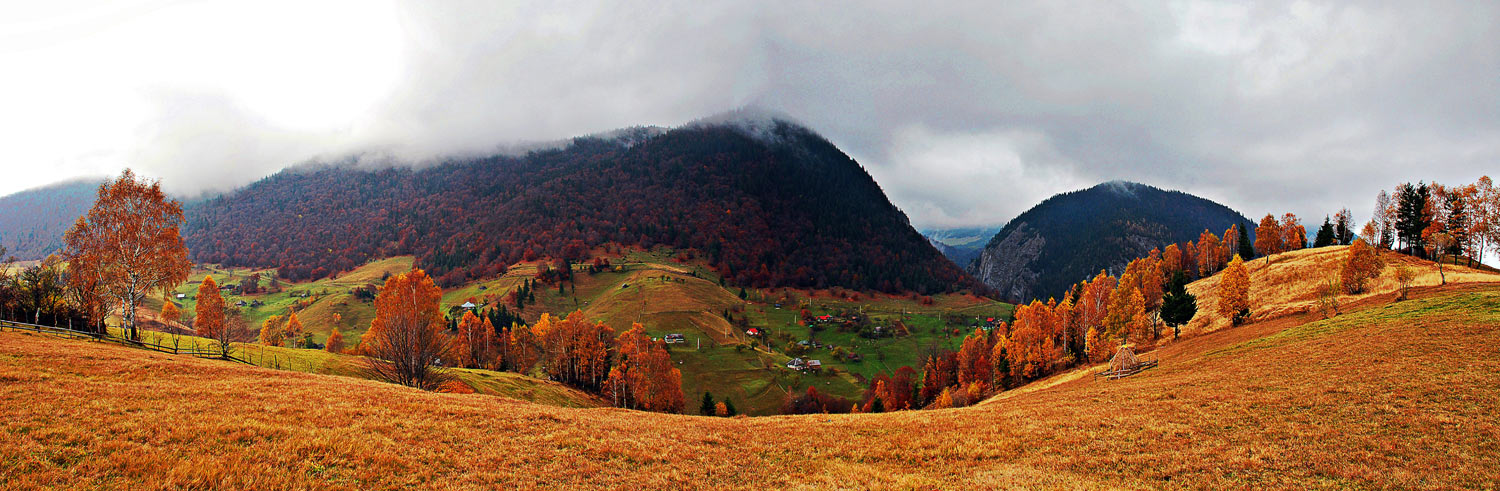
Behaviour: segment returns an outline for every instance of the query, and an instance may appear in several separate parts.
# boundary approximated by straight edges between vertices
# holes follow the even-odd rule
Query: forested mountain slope
[[[374,170],[342,165],[286,170],[233,193],[189,206],[184,235],[196,261],[239,266],[276,267],[286,279],[317,278],[349,270],[373,258],[410,254],[446,286],[503,272],[509,264],[541,257],[584,260],[589,249],[609,243],[646,247],[662,245],[699,251],[717,271],[734,284],[756,287],[830,287],[932,293],[980,287],[918,234],[862,167],[826,140],[805,128],[778,120],[752,124],[697,124],[667,131],[640,129],[609,138],[580,138],[559,149],[447,162],[419,169],[397,167]]]
[[[983,251],[966,267],[976,278],[993,288],[1007,301],[1020,302],[1061,296],[1069,286],[1104,269],[1117,274],[1131,259],[1146,256],[1151,249],[1196,239],[1206,229],[1220,235],[1232,225],[1249,226],[1249,220],[1228,207],[1187,193],[1164,190],[1137,183],[1113,181],[1082,190],[1055,195],[1016,217],[988,242]]]
[[[93,203],[101,179],[80,179],[20,192],[0,198],[0,245],[8,249],[10,254],[22,260],[40,259],[62,248],[62,237],[78,216],[84,214]]]

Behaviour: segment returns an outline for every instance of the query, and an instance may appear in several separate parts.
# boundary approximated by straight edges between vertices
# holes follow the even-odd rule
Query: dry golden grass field
[[[1405,302],[1367,301],[1328,321],[1303,313],[1204,334],[1157,350],[1163,366],[1117,382],[1066,373],[971,408],[864,415],[820,415],[726,419],[601,409],[565,409],[491,396],[429,393],[366,380],[281,371],[0,331],[0,481],[6,489],[245,489],[742,488],[1208,488],[1486,488],[1500,481],[1500,287],[1470,284],[1420,290]]]
[[[1313,312],[1316,308],[1318,286],[1329,279],[1338,277],[1340,267],[1347,256],[1348,246],[1331,246],[1320,248],[1312,248],[1273,255],[1269,261],[1263,257],[1245,263],[1250,276],[1251,319],[1260,320],[1271,319],[1283,316]],[[1500,284],[1500,274],[1447,264],[1440,275],[1437,263],[1383,250],[1380,255],[1385,265],[1379,276],[1369,281],[1364,292],[1357,295],[1337,295],[1341,305],[1373,298],[1395,297],[1400,287],[1396,272],[1398,265],[1405,265],[1415,274],[1411,286],[1417,288],[1439,286],[1445,276],[1448,284]],[[1198,297],[1198,314],[1183,330],[1183,334],[1195,334],[1229,327],[1230,320],[1215,313],[1219,274],[1188,284],[1188,291]]]

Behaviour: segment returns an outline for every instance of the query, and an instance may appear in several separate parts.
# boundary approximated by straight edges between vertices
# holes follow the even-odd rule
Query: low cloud
[[[1179,2],[1138,4],[1086,2],[944,2],[932,5],[886,2],[696,2],[511,4],[444,2],[271,3],[254,10],[215,1],[93,16],[56,35],[0,35],[0,61],[28,76],[0,84],[0,101],[21,109],[0,116],[0,131],[33,137],[0,152],[6,167],[55,169],[20,172],[1,192],[132,165],[183,195],[219,191],[248,183],[288,165],[357,154],[379,162],[423,162],[447,156],[492,152],[632,126],[676,126],[736,108],[753,107],[789,116],[823,134],[861,162],[919,227],[1000,224],[1049,195],[1119,178],[1201,194],[1252,215],[1291,210],[1311,221],[1346,205],[1363,219],[1377,191],[1403,181],[1471,182],[1500,161],[1500,4],[1466,2]]]

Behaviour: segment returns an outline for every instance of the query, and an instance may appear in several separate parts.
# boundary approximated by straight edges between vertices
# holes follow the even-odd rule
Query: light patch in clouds
[[[1046,136],[1038,132],[1019,130],[1001,130],[968,134],[935,133],[928,128],[919,125],[899,129],[890,143],[889,164],[869,169],[877,181],[883,184],[894,202],[919,204],[905,210],[913,222],[933,227],[959,227],[974,224],[1000,224],[1061,189],[1086,187],[1095,183],[1077,179],[1073,171],[1074,165],[1052,147]]]
[[[183,194],[228,189],[295,163],[357,154],[411,162],[494,151],[639,125],[675,126],[746,105],[791,115],[858,159],[918,227],[1000,224],[1052,194],[1119,178],[1199,194],[1255,216],[1291,211],[1312,222],[1347,205],[1362,222],[1377,191],[1407,180],[1466,184],[1500,166],[1500,4],[1485,2],[1072,2],[644,2],[112,2],[73,0],[0,7],[0,64],[19,76],[0,78],[0,134],[19,135],[0,148],[0,194],[80,175],[112,174],[128,164]]]

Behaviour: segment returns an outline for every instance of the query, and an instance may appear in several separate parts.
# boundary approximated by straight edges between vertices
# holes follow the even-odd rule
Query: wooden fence
[[[252,363],[212,348],[215,346],[204,347],[195,342],[190,346],[184,347],[177,343],[170,345],[160,344],[159,336],[154,342],[133,340],[104,333],[82,331],[59,327],[0,320],[0,330],[11,330],[74,339],[83,339],[114,343],[124,346],[139,348],[175,355],[186,355],[204,358],[221,359],[246,364]]]

